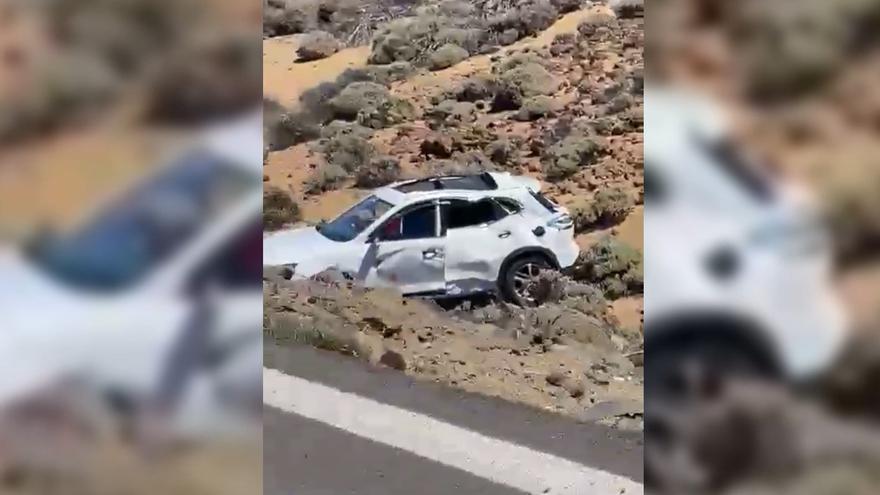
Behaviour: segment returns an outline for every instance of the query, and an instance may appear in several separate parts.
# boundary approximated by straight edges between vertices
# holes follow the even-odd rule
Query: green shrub
[[[304,187],[305,194],[317,194],[338,188],[351,175],[344,168],[335,164],[329,163],[315,170],[307,181]]]
[[[602,290],[607,298],[614,299],[629,295],[643,292],[643,269],[642,254],[637,250],[607,235],[586,251],[581,254],[572,269],[573,278],[594,284]]]
[[[366,106],[359,111],[356,119],[358,123],[366,127],[377,129],[385,128],[403,123],[414,119],[416,115],[416,110],[414,105],[407,100],[391,96],[387,99],[376,106]]]
[[[310,141],[319,137],[320,129],[318,125],[310,120],[308,116],[298,112],[290,112],[274,100],[265,99],[263,107],[264,148],[269,151],[278,151],[300,143]]]
[[[265,186],[263,194],[263,223],[264,229],[268,231],[279,229],[288,224],[294,223],[300,220],[300,211],[298,206],[293,200],[289,194],[274,186]]]
[[[298,59],[301,61],[312,61],[322,59],[330,56],[339,51],[342,47],[342,43],[337,40],[332,34],[322,31],[315,31],[308,34],[301,42],[297,50]]]
[[[386,156],[382,156],[374,159],[367,165],[359,168],[355,177],[355,186],[362,188],[374,188],[386,185],[394,182],[400,179],[401,175],[401,168],[398,160],[392,157]]]
[[[551,116],[556,109],[556,102],[552,97],[541,95],[525,99],[516,116],[516,119],[522,121],[532,121],[541,118]]]
[[[581,232],[593,228],[606,228],[618,224],[623,221],[634,207],[635,201],[631,195],[624,189],[620,187],[611,187],[599,191],[592,199],[581,205],[572,209],[572,214],[575,224],[575,232]]]
[[[484,100],[491,100],[494,96],[499,83],[495,76],[480,74],[468,78],[461,82],[452,92],[456,100],[464,102],[474,102]]]
[[[575,174],[583,168],[595,164],[603,150],[602,145],[594,138],[583,136],[568,136],[550,147],[545,153],[543,158],[544,172],[547,180],[554,181],[565,179]]]
[[[430,109],[424,116],[430,119],[435,126],[440,126],[451,125],[455,126],[473,122],[476,118],[476,106],[470,102],[461,102],[453,100],[444,100]]]
[[[504,72],[500,75],[501,81],[505,84],[518,90],[526,98],[542,95],[549,95],[555,92],[558,87],[556,80],[541,64],[535,63],[527,63],[515,67],[508,71]]]
[[[348,174],[354,173],[362,167],[368,164],[375,154],[375,150],[371,143],[365,139],[352,135],[337,135],[337,136],[322,143],[320,147],[328,164],[338,166]]]
[[[518,148],[514,142],[509,139],[502,138],[494,141],[486,147],[485,154],[496,164],[507,167],[512,167],[518,164],[520,158]]]
[[[455,44],[450,43],[446,43],[435,50],[428,58],[427,64],[429,69],[434,70],[440,70],[448,68],[468,58],[469,54],[467,50]]]
[[[346,86],[335,96],[328,102],[334,117],[343,120],[356,120],[360,111],[365,109],[376,108],[388,101],[391,97],[389,91],[385,86],[372,82],[358,81],[360,82],[354,82]]]

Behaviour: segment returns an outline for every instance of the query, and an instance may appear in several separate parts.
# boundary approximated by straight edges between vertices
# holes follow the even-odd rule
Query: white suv
[[[834,363],[848,335],[847,320],[833,289],[831,274],[831,246],[816,209],[807,192],[753,164],[731,140],[720,110],[690,94],[654,88],[645,92],[645,214],[645,410],[645,470],[648,483],[666,493],[703,493],[737,472],[727,460],[749,458],[735,440],[742,430],[728,431],[725,423],[719,421],[721,400],[730,383],[757,380],[763,384],[807,383]],[[728,439],[712,443],[694,426],[714,417],[715,438]]]
[[[476,175],[435,177],[399,182],[378,189],[335,219],[317,226],[273,233],[264,239],[264,266],[290,266],[296,277],[308,277],[331,267],[372,287],[395,287],[406,295],[438,297],[467,295],[498,290],[508,299],[521,304],[535,304],[532,289],[535,276],[541,269],[564,269],[575,262],[580,251],[573,237],[573,222],[567,211],[540,194],[540,182],[532,178],[489,172]]]

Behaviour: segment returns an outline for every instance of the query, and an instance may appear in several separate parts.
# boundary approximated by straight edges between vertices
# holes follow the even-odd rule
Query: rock
[[[289,266],[263,266],[263,280],[266,281],[289,280],[293,277],[295,265],[293,267]]]
[[[407,363],[404,357],[399,353],[394,351],[388,350],[383,353],[381,357],[379,362],[384,365],[397,370],[401,371],[405,371],[407,367]]]
[[[322,31],[315,31],[305,36],[297,50],[297,54],[300,61],[310,61],[322,59],[334,54],[341,49],[342,43],[335,38],[332,34]]]
[[[626,399],[624,400],[617,400],[601,402],[586,410],[579,418],[584,421],[597,421],[609,417],[642,415],[644,412],[644,407],[642,402],[634,399]]]
[[[353,341],[353,350],[357,356],[373,364],[378,363],[384,354],[384,346],[382,342],[378,337],[360,332],[355,334]]]
[[[608,5],[613,11],[617,17],[623,19],[644,16],[644,0],[610,0]]]
[[[348,281],[344,274],[340,271],[333,268],[329,268],[322,271],[311,276],[310,279],[316,281],[327,284],[339,284]]]
[[[568,378],[563,372],[555,371],[546,376],[546,380],[550,385],[557,386],[561,387]]]
[[[583,381],[579,380],[570,377],[564,381],[563,380],[562,386],[571,397],[576,399],[584,396],[586,392],[586,387]]]

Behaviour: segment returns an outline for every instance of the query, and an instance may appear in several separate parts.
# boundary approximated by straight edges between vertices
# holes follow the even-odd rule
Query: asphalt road
[[[498,495],[530,493],[599,495],[642,493],[642,438],[640,433],[618,431],[597,424],[585,424],[535,409],[414,380],[394,370],[372,367],[359,361],[305,347],[282,348],[266,342],[264,352],[264,493],[268,495],[435,495]]]

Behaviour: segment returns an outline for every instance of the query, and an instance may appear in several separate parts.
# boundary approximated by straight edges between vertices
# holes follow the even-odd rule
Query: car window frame
[[[416,241],[426,239],[437,239],[445,237],[445,230],[441,229],[442,215],[440,208],[440,200],[436,199],[421,201],[408,205],[403,206],[396,211],[389,212],[384,219],[379,219],[367,237],[367,243],[380,243],[391,242]],[[411,239],[381,239],[380,236],[385,225],[397,217],[403,216],[415,210],[431,205],[434,209],[435,220],[434,237],[423,237]]]
[[[485,222],[461,227],[455,227],[453,230],[469,228],[487,228],[500,221],[516,213],[511,213],[493,197],[489,196],[474,200],[466,197],[455,197],[443,198],[440,203],[442,207],[445,201],[447,205],[452,201],[459,201],[473,204],[485,201],[492,203],[494,207],[505,213],[504,216],[493,220],[489,222]],[[441,207],[440,212],[441,228],[444,236],[449,229],[447,223],[447,219]],[[522,212],[522,205],[511,198],[505,198],[515,202],[521,207],[517,213]]]

